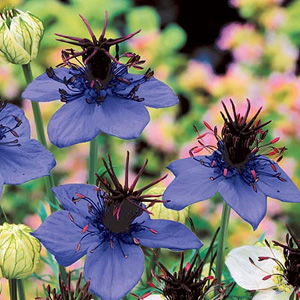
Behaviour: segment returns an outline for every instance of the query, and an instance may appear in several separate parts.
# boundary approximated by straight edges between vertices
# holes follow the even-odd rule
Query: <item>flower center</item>
[[[190,155],[196,160],[206,167],[214,168],[216,175],[209,179],[214,180],[222,176],[229,178],[238,175],[257,192],[256,184],[261,174],[278,178],[280,181],[285,181],[277,171],[275,164],[263,155],[271,156],[279,162],[282,158],[283,153],[286,149],[285,147],[281,148],[277,148],[273,146],[280,138],[275,138],[269,143],[261,145],[268,132],[261,129],[272,121],[263,123],[259,120],[255,121],[262,108],[261,107],[248,123],[247,121],[250,110],[250,102],[247,98],[248,105],[247,110],[244,116],[237,114],[232,99],[231,102],[233,113],[233,118],[229,113],[224,103],[222,101],[226,116],[221,112],[222,117],[224,120],[224,125],[221,132],[221,136],[219,136],[217,127],[212,128],[208,123],[204,123],[209,132],[200,135],[195,125],[194,129],[198,135],[198,146],[194,147],[190,150]],[[217,141],[217,146],[206,145],[202,139],[208,134],[213,134]],[[193,156],[198,153],[204,149],[208,150],[212,154],[205,157],[210,161],[208,162]]]
[[[0,145],[10,146],[21,146],[18,139],[17,139],[19,136],[15,130],[17,128],[22,124],[22,121],[17,117],[13,115],[6,115],[0,119]],[[7,102],[0,102],[0,114],[5,108],[7,104]]]

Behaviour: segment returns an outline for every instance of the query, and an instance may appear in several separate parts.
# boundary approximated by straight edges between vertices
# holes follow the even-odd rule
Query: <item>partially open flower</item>
[[[15,9],[5,10],[0,14],[0,35],[1,39],[0,48],[0,61],[3,61],[7,63],[20,64],[27,64],[37,56],[39,45],[43,35],[44,29],[42,21],[29,12],[25,12]]]
[[[22,224],[18,225],[5,223],[0,227],[0,268],[2,275],[0,276],[9,279],[21,279],[33,274],[39,262],[40,258],[40,254],[41,246],[39,241],[30,234],[31,228]]]

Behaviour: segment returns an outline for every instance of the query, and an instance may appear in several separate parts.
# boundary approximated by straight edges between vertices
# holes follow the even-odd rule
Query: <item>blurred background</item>
[[[198,1],[199,9],[194,7],[194,1],[184,0],[112,0],[49,0],[41,1],[1,0],[0,9],[11,5],[23,11],[30,11],[44,22],[45,32],[37,59],[32,64],[34,78],[44,72],[47,67],[54,67],[61,62],[60,53],[67,46],[55,40],[54,32],[81,37],[88,37],[88,33],[78,14],[82,14],[87,19],[97,36],[101,34],[104,18],[104,11],[108,11],[109,19],[106,37],[114,38],[141,29],[140,33],[126,43],[120,44],[120,52],[131,51],[139,54],[146,61],[144,68],[153,68],[155,77],[170,85],[181,100],[176,107],[158,110],[150,109],[151,121],[139,139],[127,141],[100,134],[98,169],[102,170],[101,157],[110,153],[119,175],[123,176],[126,150],[130,151],[132,177],[148,157],[149,162],[141,184],[146,184],[166,173],[170,173],[161,187],[167,186],[174,176],[165,168],[173,160],[189,156],[189,149],[196,145],[196,135],[193,129],[195,124],[200,132],[204,131],[203,120],[212,125],[222,126],[220,99],[227,103],[232,97],[241,113],[245,110],[247,97],[251,101],[253,113],[263,105],[262,121],[272,120],[266,142],[280,135],[279,147],[287,146],[288,150],[280,164],[300,188],[300,63],[299,56],[300,34],[300,0],[224,0]],[[269,198],[267,215],[256,231],[232,211],[229,229],[229,248],[252,244],[263,235],[270,241],[274,239],[284,241],[286,232],[285,223],[289,224],[300,238],[300,205],[284,203]],[[6,186],[2,195],[1,204],[11,222],[24,223],[36,229],[49,211],[49,207],[44,205],[45,195],[43,178],[18,186]],[[50,151],[56,156],[57,166],[53,169],[56,184],[87,182],[87,159],[89,148],[88,142],[67,148],[60,149],[50,144]],[[26,86],[20,66],[1,64],[0,69],[0,98],[22,107],[31,123],[32,137],[36,136],[30,101],[21,99],[20,95]],[[189,213],[193,221],[198,236],[207,246],[221,220],[222,200],[217,194],[214,198],[191,206]],[[29,300],[43,293],[43,281],[53,281],[53,272],[48,264],[41,264],[36,274],[25,282]],[[40,104],[46,127],[53,113],[62,105],[60,101]],[[6,280],[2,280],[4,300],[7,290]],[[79,262],[68,269],[81,268],[83,262]],[[181,220],[190,226],[184,216]],[[208,144],[215,141],[207,139]]]

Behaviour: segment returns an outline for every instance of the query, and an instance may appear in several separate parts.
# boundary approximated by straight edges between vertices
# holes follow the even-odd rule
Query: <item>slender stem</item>
[[[17,282],[18,288],[19,300],[26,300],[24,287],[23,282],[23,280],[22,279],[18,279]]]
[[[224,252],[226,244],[228,229],[229,220],[231,208],[228,206],[226,202],[224,202],[223,207],[221,220],[219,236],[218,241],[218,245],[216,263],[216,273],[217,283],[221,283],[222,278],[222,274],[224,263]]]
[[[0,210],[1,214],[0,221],[1,226],[4,222],[7,222],[8,224],[8,219],[6,215],[6,214],[1,205],[0,206]]]
[[[96,178],[95,173],[97,170],[97,161],[98,139],[98,135],[97,137],[93,139],[90,143],[89,158],[89,164],[88,183],[91,184],[95,184],[96,182]]]
[[[10,300],[18,300],[17,297],[17,280],[15,279],[9,279],[9,284],[10,296]]]
[[[37,134],[39,142],[47,149],[48,149],[44,130],[42,117],[41,112],[39,105],[39,103],[32,101],[31,101],[34,118],[35,121]],[[57,201],[52,191],[51,192],[51,188],[55,186],[55,184],[52,172],[50,170],[50,175],[45,177],[45,182],[47,194],[49,202],[53,204],[53,206],[50,205],[51,212],[54,212],[57,205]],[[30,62],[29,64],[23,65],[22,64],[23,71],[27,84],[31,83],[33,79],[32,70],[31,72]]]

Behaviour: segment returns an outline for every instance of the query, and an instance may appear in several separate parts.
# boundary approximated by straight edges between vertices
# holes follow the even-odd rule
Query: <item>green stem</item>
[[[88,183],[91,184],[95,184],[96,182],[96,178],[95,173],[97,170],[97,161],[98,139],[98,135],[97,137],[93,139],[90,143],[89,158],[89,164]]]
[[[17,282],[18,288],[19,300],[26,300],[24,287],[23,282],[23,280],[22,279],[18,279]]]
[[[17,297],[17,280],[15,279],[9,279],[9,284],[10,296],[10,300],[18,300]]]
[[[47,149],[48,149],[44,130],[42,117],[41,112],[39,105],[39,103],[32,101],[31,101],[34,118],[35,121],[37,134],[39,142]],[[55,208],[58,204],[56,199],[52,191],[51,192],[51,188],[55,186],[55,184],[52,172],[50,170],[50,175],[45,177],[45,182],[46,190],[49,202],[54,205],[50,205],[51,212],[54,212],[56,210]],[[25,65],[22,65],[23,71],[27,84],[31,83],[33,79],[32,71],[31,70],[30,63],[29,63]]]
[[[228,229],[229,220],[231,208],[228,206],[226,202],[224,202],[223,207],[221,220],[219,236],[218,241],[218,245],[216,261],[216,273],[217,283],[221,283],[222,278],[222,274],[224,263],[224,252],[226,244]]]
[[[8,219],[6,215],[6,214],[1,205],[0,206],[0,210],[1,214],[0,221],[1,226],[4,222],[7,222],[8,224]]]

